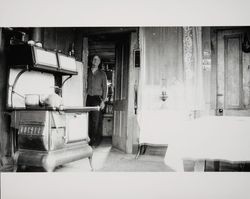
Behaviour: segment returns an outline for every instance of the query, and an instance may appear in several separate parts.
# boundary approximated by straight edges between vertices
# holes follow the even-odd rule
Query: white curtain
[[[196,118],[196,111],[204,109],[203,89],[202,54],[202,34],[201,27],[180,27],[176,28],[172,27],[165,28],[159,27],[149,28],[140,28],[140,43],[142,55],[140,72],[139,91],[139,108],[137,118],[140,131],[139,140],[140,143],[153,143],[158,144],[162,143],[166,144],[174,133],[181,123],[190,117],[190,112]],[[163,102],[160,97],[164,85],[169,98]],[[166,131],[166,129],[171,129],[171,131]]]
[[[142,57],[141,62],[142,67],[140,68],[139,95],[140,103],[139,108],[143,110],[183,109],[184,102],[185,102],[184,98],[183,57],[183,31],[182,27],[145,27],[140,29],[140,44]],[[164,103],[161,99],[161,95],[164,90],[167,92],[168,98]]]
[[[140,86],[139,90],[140,108],[147,110],[166,109],[180,110],[180,109],[188,111],[202,110],[205,108],[205,104],[203,94],[202,48],[202,31],[201,27],[180,27],[176,28],[172,27],[155,27],[151,28],[148,27],[140,29],[140,40],[142,55],[140,77]],[[164,102],[161,101],[160,96],[164,86],[168,95],[168,99]]]
[[[201,27],[183,27],[183,46],[184,68],[185,90],[185,92],[186,106],[188,110],[203,110],[205,106],[203,92],[203,84],[202,61],[202,32]]]

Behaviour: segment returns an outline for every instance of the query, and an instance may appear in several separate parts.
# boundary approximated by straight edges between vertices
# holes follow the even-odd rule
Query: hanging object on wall
[[[203,51],[202,60],[202,66],[204,71],[211,71],[211,52],[209,51]]]
[[[249,53],[250,51],[250,43],[247,33],[245,33],[244,38],[242,45],[242,51],[246,53]]]
[[[138,104],[138,87],[137,80],[134,85],[134,108],[135,114],[137,114]]]
[[[166,80],[164,77],[162,80],[162,91],[160,97],[163,102],[167,100],[168,97],[166,89]]]
[[[134,51],[134,63],[135,67],[140,67],[140,51],[141,50],[137,49],[135,50]]]

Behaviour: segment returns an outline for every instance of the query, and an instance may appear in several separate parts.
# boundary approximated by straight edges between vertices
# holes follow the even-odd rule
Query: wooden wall
[[[216,78],[215,77],[211,75],[213,75],[214,68],[212,68],[212,59],[211,40],[211,28],[209,27],[203,27],[202,30],[202,47],[203,67],[203,89],[204,93],[205,107],[208,115],[209,114],[215,114],[213,113],[215,112],[210,110],[214,110],[215,104],[214,100],[212,99],[215,97],[213,91],[214,91],[214,87],[216,87],[216,81],[212,78]]]
[[[82,34],[80,30],[75,28],[44,28],[43,32],[44,38],[43,37],[44,44],[44,48],[54,50],[54,49],[59,50],[63,53],[68,54],[70,49],[72,45],[73,42],[74,44],[75,56],[78,61],[82,61]]]
[[[6,112],[7,89],[7,79],[8,69],[5,60],[5,42],[7,42],[7,37],[3,29],[1,27],[0,30],[0,160],[2,157],[2,161],[6,156],[10,156],[11,150],[11,145],[10,138],[11,138],[9,130],[10,122],[10,117]]]
[[[242,44],[246,35],[250,32],[248,27],[245,28],[239,27],[228,29],[219,29],[216,31],[217,45],[217,62],[216,66],[217,76],[217,109],[223,109],[223,115],[231,115],[250,116],[250,97],[249,93],[250,89],[250,77],[249,73],[250,57],[250,53],[245,53],[242,49]]]
[[[54,49],[59,50],[66,54],[68,54],[70,47],[70,46],[74,41],[74,33],[72,29],[66,28],[44,28],[44,48],[53,50]]]
[[[141,87],[141,108],[146,109],[181,109],[185,108],[185,76],[186,74],[184,66],[184,59],[183,28],[181,27],[147,27],[145,28],[141,28],[140,42],[142,50],[142,61],[143,69],[141,76],[140,82],[143,82],[143,87]],[[217,82],[212,79],[213,70],[211,62],[211,58],[212,54],[211,49],[211,34],[210,36],[211,29],[210,27],[202,28],[202,63],[197,67],[202,67],[202,75],[203,93],[205,104],[205,108],[202,112],[202,114],[209,114],[210,110],[213,106],[213,98],[214,96],[212,84]],[[162,90],[167,90],[168,98],[164,103],[160,97]]]
[[[141,28],[141,32],[140,36],[141,40],[142,55],[143,59],[142,58],[143,72],[142,70],[140,84],[144,86],[140,88],[141,92],[141,108],[146,109],[157,109],[172,108],[180,106],[182,98],[183,91],[181,91],[183,84],[184,79],[183,73],[183,69],[182,28],[176,27],[151,27]],[[160,97],[162,90],[167,90],[168,98],[167,102],[163,102]]]
[[[130,43],[130,47],[129,64],[129,68],[128,97],[128,119],[127,130],[128,134],[127,143],[127,152],[130,153],[136,153],[138,148],[137,149],[138,140],[137,140],[139,133],[139,127],[136,119],[137,115],[135,113],[135,99],[136,95],[135,91],[138,87],[139,76],[140,68],[136,68],[134,64],[134,50],[139,48],[138,40],[138,36],[139,32],[133,32],[132,34],[131,32]]]

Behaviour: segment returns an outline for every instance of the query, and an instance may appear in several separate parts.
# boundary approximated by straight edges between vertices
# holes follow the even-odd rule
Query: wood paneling
[[[159,84],[163,83],[160,81],[164,78],[167,79],[167,85],[174,78],[181,79],[183,78],[182,51],[182,38],[179,34],[181,30],[178,28],[146,28],[145,31],[146,44],[145,48],[146,54],[147,71],[146,80],[146,84]]]
[[[161,28],[161,27],[147,27],[142,29],[141,45],[143,49],[142,54],[142,65],[144,72],[141,73],[145,75],[145,79],[140,81],[142,82],[144,88],[140,88],[142,93],[142,106],[146,109],[160,109],[169,107],[170,108],[178,108],[182,102],[184,93],[183,90],[184,73],[183,68],[183,51],[182,44],[183,46],[182,28],[176,27]],[[161,93],[164,88],[167,90],[169,96],[167,102],[163,103],[160,97]]]
[[[250,75],[249,71],[250,59],[250,54],[242,52],[242,38],[244,34],[250,30],[246,29],[233,29],[231,30],[227,30],[217,31],[217,74],[217,109],[221,108],[224,109],[223,114],[225,115],[250,116],[250,94]]]
[[[7,43],[6,41],[8,40],[7,36],[2,28],[0,28],[0,158],[4,156],[10,156],[11,154],[11,146],[10,125],[10,117],[6,112],[6,107],[7,101],[6,103],[7,97],[7,86],[8,68],[5,61],[5,51]]]
[[[128,120],[127,129],[128,133],[127,144],[127,152],[132,154],[133,150],[133,145],[137,145],[138,144],[137,139],[139,135],[139,128],[137,122],[137,116],[135,113],[135,91],[138,87],[139,75],[138,77],[140,68],[135,68],[134,57],[134,50],[139,48],[138,47],[138,32],[134,32],[136,33],[131,33],[130,46],[129,66],[128,95]]]
[[[84,35],[95,35],[110,34],[119,33],[130,32],[134,32],[138,29],[135,27],[89,27],[87,28],[81,28],[82,31]]]
[[[89,41],[89,53],[90,57],[97,54],[98,55],[102,58],[102,62],[104,65],[108,64],[109,66],[114,67],[115,63],[115,43],[118,41],[113,40],[109,37],[111,36],[102,36],[101,38],[99,37],[92,37]]]
[[[234,35],[233,37],[229,36],[224,37],[225,47],[225,108],[242,108],[242,94],[241,96],[242,90],[242,62],[241,41],[241,35]]]
[[[211,42],[211,38],[210,27],[203,27],[202,30],[202,44],[203,62],[203,67],[207,67],[205,68],[203,68],[203,86],[205,105],[206,112],[208,115],[211,108],[212,108],[212,104],[211,93],[213,92],[211,88],[212,88],[212,82],[211,78],[212,70],[211,60],[212,62]],[[209,63],[210,61],[210,65]]]
[[[83,37],[82,33],[78,27],[75,31],[74,38],[74,43],[75,57],[77,61],[83,61],[82,53],[83,49]]]
[[[43,47],[46,49],[50,49],[52,50],[57,49],[57,35],[56,28],[44,28],[44,40]]]
[[[44,28],[44,48],[55,50],[53,49],[59,50],[63,53],[68,54],[69,51],[71,46],[74,41],[75,37],[75,33],[73,28]]]
[[[114,130],[113,134],[112,141],[113,146],[125,152],[128,152],[127,144],[128,134],[127,128],[128,120],[128,87],[129,81],[128,83],[129,73],[129,51],[130,41],[128,35],[127,37],[121,38],[120,42],[116,44],[116,54],[115,85],[115,89],[114,112]]]
[[[211,84],[210,91],[211,95],[210,97],[211,103],[210,107],[211,113],[213,116],[216,112],[217,104],[217,48],[217,34],[215,29],[213,28],[210,29],[211,45],[211,80]]]
[[[83,102],[84,106],[86,105],[87,93],[87,81],[88,65],[88,38],[84,37],[82,43],[82,54],[83,70]]]

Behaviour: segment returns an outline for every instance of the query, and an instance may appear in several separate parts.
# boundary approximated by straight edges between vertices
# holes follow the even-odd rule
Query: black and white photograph
[[[1,98],[2,106],[1,161],[2,171],[12,172],[39,171],[55,172],[114,171],[130,172],[145,171],[153,172],[188,171],[250,171],[250,133],[250,27],[197,27],[71,27],[49,28],[43,27],[1,28],[2,68],[1,66],[2,92]]]
[[[248,196],[245,179],[249,177],[250,165],[250,23],[228,23],[221,10],[219,12],[226,22],[214,23],[207,24],[205,20],[200,23],[180,23],[180,21],[163,23],[162,12],[158,12],[156,23],[145,23],[150,7],[146,8],[146,14],[132,16],[132,22],[124,23],[125,15],[121,15],[118,23],[101,20],[103,15],[94,17],[101,10],[91,11],[93,7],[85,8],[86,13],[90,13],[87,24],[75,23],[73,16],[78,14],[63,13],[72,23],[62,23],[60,9],[54,10],[52,18],[57,19],[60,23],[22,23],[18,24],[8,23],[0,24],[0,155],[1,199],[14,199],[15,193],[7,192],[8,185],[19,193],[23,193],[21,188],[29,185],[38,175],[37,182],[41,185],[50,181],[53,185],[51,197],[53,199],[63,181],[66,188],[71,183],[75,190],[77,186],[82,191],[64,194],[62,198],[70,195],[74,198],[81,198],[80,193],[86,193],[85,198],[107,198],[107,185],[114,195],[110,198],[117,198],[122,190],[130,197],[132,193],[144,193],[140,187],[156,187],[146,198],[163,198],[171,196],[175,198],[196,198],[195,192],[198,197],[213,198],[219,196],[214,194],[215,182],[223,186],[216,190],[222,194],[217,198],[230,198],[230,193],[237,197],[236,191],[240,192],[239,199]],[[205,10],[194,7],[192,12],[186,4],[176,15],[183,11],[184,17],[193,12],[196,20]],[[172,187],[170,192],[162,185],[168,180],[177,180],[175,184],[167,183]],[[188,195],[177,196],[178,182]],[[190,190],[189,178],[199,185]],[[106,19],[119,12],[110,13],[111,7],[106,12]],[[206,185],[201,188],[199,182],[208,182],[210,178],[210,187]],[[202,193],[203,188],[210,190],[208,195]],[[40,12],[39,7],[35,7],[32,13]],[[25,192],[19,198],[31,196]],[[103,190],[104,196],[97,190]],[[222,182],[217,181],[213,178],[219,178]],[[100,17],[101,23],[95,21]],[[86,177],[83,184],[80,180]],[[14,16],[16,12],[8,12]],[[58,183],[52,183],[57,178]],[[130,11],[124,9],[128,15]],[[171,16],[166,18],[171,21]],[[23,180],[23,185],[18,185]],[[92,191],[85,187],[91,187]]]

